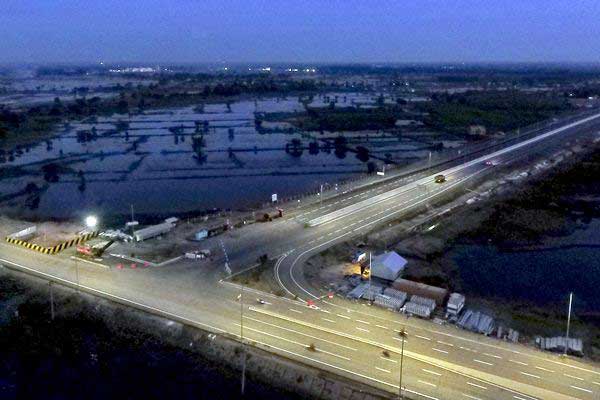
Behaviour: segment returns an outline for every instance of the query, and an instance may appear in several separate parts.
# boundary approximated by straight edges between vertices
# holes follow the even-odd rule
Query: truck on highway
[[[441,174],[437,175],[434,178],[435,183],[443,183],[447,180],[446,179],[445,175]]]

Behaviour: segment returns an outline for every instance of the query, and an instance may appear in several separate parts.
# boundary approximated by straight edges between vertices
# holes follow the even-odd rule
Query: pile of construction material
[[[361,283],[363,284],[359,284],[347,294],[347,297],[351,299],[360,299],[363,295],[367,288],[367,284],[365,283]]]
[[[543,350],[545,350],[564,353],[567,348],[567,353],[579,356],[583,356],[583,344],[581,339],[574,338],[556,337],[550,337],[546,338],[540,337],[536,337],[536,344]]]
[[[375,296],[374,304],[395,311],[399,311],[404,304],[407,298],[407,294],[403,292],[396,290],[392,288],[386,288],[383,293]]]
[[[364,292],[362,296],[363,299],[370,301],[374,301],[376,296],[382,294],[384,289],[382,286],[376,285],[369,283],[368,283],[365,291]]]
[[[499,326],[496,333],[496,337],[499,339],[505,339],[515,343],[518,342],[519,336],[519,332],[515,330],[510,328],[507,331],[503,326]]]
[[[494,328],[494,319],[490,316],[482,313],[478,311],[474,311],[468,308],[460,318],[457,323],[458,326],[464,329],[483,334],[489,335],[493,332]]]
[[[436,301],[432,299],[416,295],[413,295],[408,303],[405,304],[404,308],[404,312],[409,314],[416,315],[423,318],[429,318],[436,307]]]

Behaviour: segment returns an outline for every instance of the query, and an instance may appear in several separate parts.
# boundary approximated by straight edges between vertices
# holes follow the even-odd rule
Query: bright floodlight
[[[85,223],[88,228],[94,228],[96,227],[98,222],[97,217],[93,216],[89,216],[85,218]]]

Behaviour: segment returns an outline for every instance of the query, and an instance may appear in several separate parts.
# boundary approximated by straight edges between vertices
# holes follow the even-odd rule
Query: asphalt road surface
[[[72,260],[67,252],[57,256],[47,256],[4,243],[0,244],[0,264],[59,282],[185,323],[215,332],[243,338],[247,342],[285,356],[394,392],[398,392],[401,360],[403,368],[402,386],[404,392],[416,398],[447,399],[600,399],[600,367],[576,360],[565,359],[524,346],[502,342],[460,330],[452,326],[443,326],[340,298],[327,299],[303,277],[302,267],[305,260],[328,247],[361,234],[424,205],[450,199],[475,179],[493,178],[495,167],[487,164],[487,160],[505,164],[527,160],[532,153],[560,149],[566,141],[575,140],[596,132],[600,122],[600,113],[560,130],[551,130],[537,140],[491,156],[471,158],[442,172],[448,177],[444,184],[436,184],[432,177],[442,171],[431,171],[390,179],[299,208],[284,218],[268,224],[256,224],[221,236],[233,270],[237,271],[251,265],[259,254],[278,255],[274,273],[281,286],[298,300],[269,295],[223,281],[223,258],[210,265],[184,261],[162,268],[101,268],[98,264]],[[402,358],[402,339],[398,334],[404,328],[407,334]],[[318,299],[315,307],[307,307],[305,299]],[[266,304],[258,304],[257,297],[265,298]]]

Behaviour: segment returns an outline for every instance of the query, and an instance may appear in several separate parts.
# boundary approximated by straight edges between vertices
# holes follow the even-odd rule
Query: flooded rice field
[[[425,135],[401,136],[387,132],[361,132],[345,133],[349,151],[335,151],[332,140],[340,133],[301,132],[284,123],[257,123],[254,113],[301,111],[303,106],[297,97],[248,100],[225,104],[208,104],[203,106],[151,111],[134,115],[116,115],[69,123],[61,128],[56,137],[33,146],[15,148],[0,155],[0,206],[22,215],[41,218],[69,218],[93,211],[105,215],[126,215],[132,204],[137,213],[163,215],[206,210],[251,207],[269,201],[272,193],[277,193],[280,199],[316,189],[323,183],[331,183],[366,173],[369,168],[380,168],[386,162],[405,164],[424,158],[444,139],[447,146],[449,139]],[[349,104],[373,102],[372,95],[345,93],[342,101]],[[315,96],[311,106],[325,106],[329,102],[325,96]],[[370,150],[367,156],[354,151],[359,145]]]

